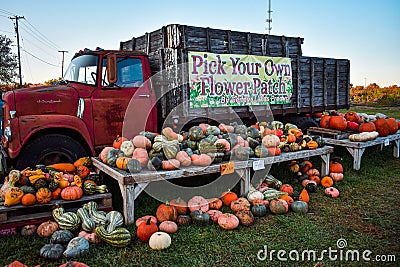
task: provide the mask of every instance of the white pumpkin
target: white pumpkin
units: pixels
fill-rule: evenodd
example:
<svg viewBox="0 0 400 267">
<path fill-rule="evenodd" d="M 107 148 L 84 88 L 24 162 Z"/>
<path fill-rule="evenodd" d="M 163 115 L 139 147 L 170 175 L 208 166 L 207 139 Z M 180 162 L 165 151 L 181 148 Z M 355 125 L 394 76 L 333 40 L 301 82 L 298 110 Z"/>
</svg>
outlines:
<svg viewBox="0 0 400 267">
<path fill-rule="evenodd" d="M 263 200 L 264 198 L 264 194 L 261 192 L 257 190 L 252 190 L 254 191 L 249 191 L 248 195 L 247 193 L 247 198 L 251 203 L 254 200 L 259 199 Z"/>
<path fill-rule="evenodd" d="M 162 250 L 168 248 L 171 244 L 172 243 L 171 238 L 169 234 L 164 232 L 156 232 L 152 234 L 149 240 L 149 246 L 154 250 Z"/>
<path fill-rule="evenodd" d="M 280 141 L 279 137 L 273 134 L 266 134 L 262 139 L 262 143 L 264 147 L 275 147 L 279 145 Z"/>
<path fill-rule="evenodd" d="M 121 143 L 120 149 L 124 154 L 127 157 L 133 156 L 132 155 L 134 151 L 134 146 L 132 141 L 130 140 L 126 140 Z"/>
</svg>

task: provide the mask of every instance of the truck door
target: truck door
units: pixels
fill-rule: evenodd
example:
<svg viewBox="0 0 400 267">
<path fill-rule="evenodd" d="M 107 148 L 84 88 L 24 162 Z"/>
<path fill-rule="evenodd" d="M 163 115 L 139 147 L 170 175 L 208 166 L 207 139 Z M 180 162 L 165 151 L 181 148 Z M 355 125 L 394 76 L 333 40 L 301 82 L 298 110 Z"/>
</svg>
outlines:
<svg viewBox="0 0 400 267">
<path fill-rule="evenodd" d="M 92 95 L 93 119 L 93 123 L 95 147 L 111 145 L 117 135 L 131 138 L 145 128 L 146 122 L 142 122 L 147 120 L 148 111 L 152 109 L 154 99 L 152 96 L 150 88 L 144 81 L 144 77 L 145 70 L 142 58 L 125 57 L 117 57 L 117 82 L 113 85 L 107 85 L 106 58 L 103 58 L 100 73 L 99 85 Z M 129 108 L 130 111 L 124 123 L 136 125 L 131 129 L 133 130 L 122 132 L 126 110 L 132 101 L 136 106 Z"/>
</svg>

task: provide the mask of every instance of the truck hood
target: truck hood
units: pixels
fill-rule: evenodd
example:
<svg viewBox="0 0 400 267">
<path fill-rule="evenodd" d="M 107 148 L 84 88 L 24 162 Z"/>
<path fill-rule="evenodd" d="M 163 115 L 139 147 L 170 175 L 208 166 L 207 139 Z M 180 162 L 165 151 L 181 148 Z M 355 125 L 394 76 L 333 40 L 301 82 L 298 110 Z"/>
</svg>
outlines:
<svg viewBox="0 0 400 267">
<path fill-rule="evenodd" d="M 70 86 L 60 85 L 56 85 L 54 86 L 47 86 L 28 88 L 24 88 L 13 91 L 14 93 L 15 108 L 17 112 L 17 116 L 23 116 L 39 114 L 60 114 L 76 116 L 79 95 L 76 89 Z"/>
</svg>

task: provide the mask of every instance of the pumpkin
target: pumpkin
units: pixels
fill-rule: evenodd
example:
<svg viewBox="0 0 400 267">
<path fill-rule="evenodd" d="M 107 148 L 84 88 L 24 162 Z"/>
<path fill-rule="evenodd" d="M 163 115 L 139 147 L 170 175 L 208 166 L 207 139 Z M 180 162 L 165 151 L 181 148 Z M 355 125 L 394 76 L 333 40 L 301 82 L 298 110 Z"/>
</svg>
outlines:
<svg viewBox="0 0 400 267">
<path fill-rule="evenodd" d="M 29 194 L 24 194 L 21 200 L 21 204 L 27 206 L 33 205 L 36 204 L 36 196 L 34 194 L 28 193 Z"/>
<path fill-rule="evenodd" d="M 288 212 L 288 209 L 289 207 L 286 201 L 282 199 L 274 199 L 270 201 L 269 206 L 270 209 L 273 214 L 284 214 Z"/>
<path fill-rule="evenodd" d="M 125 137 L 120 137 L 118 134 L 116 138 L 113 142 L 113 148 L 117 149 L 121 149 L 120 148 L 123 142 L 129 140 Z"/>
<path fill-rule="evenodd" d="M 335 160 L 333 160 L 329 162 L 329 168 L 330 172 L 339 173 L 343 173 L 343 167 L 341 163 Z"/>
<path fill-rule="evenodd" d="M 56 200 L 60 198 L 62 189 L 59 187 L 58 187 L 53 191 L 51 193 L 51 198 L 52 200 Z"/>
<path fill-rule="evenodd" d="M 131 158 L 127 157 L 123 156 L 125 157 L 121 157 L 117 158 L 116 163 L 116 167 L 119 169 L 123 170 L 127 170 L 128 168 L 127 169 L 127 164 L 129 160 L 133 160 Z"/>
<path fill-rule="evenodd" d="M 222 200 L 218 198 L 209 198 L 211 199 L 207 199 L 209 206 L 210 209 L 218 210 L 222 208 L 223 204 Z"/>
<path fill-rule="evenodd" d="M 210 156 L 206 154 L 202 154 L 198 155 L 197 154 L 193 154 L 191 157 L 192 164 L 198 166 L 207 166 L 211 164 L 213 160 Z"/>
<path fill-rule="evenodd" d="M 37 226 L 32 224 L 33 225 L 26 225 L 22 227 L 21 231 L 21 235 L 24 236 L 29 236 L 35 234 L 37 230 Z"/>
<path fill-rule="evenodd" d="M 230 125 L 227 125 L 223 123 L 220 123 L 218 127 L 222 133 L 234 133 L 234 127 Z"/>
<path fill-rule="evenodd" d="M 282 187 L 281 185 L 279 190 L 283 192 L 287 192 L 289 196 L 290 195 L 293 195 L 293 187 L 289 184 L 283 184 Z"/>
<path fill-rule="evenodd" d="M 84 179 L 88 176 L 90 172 L 89 168 L 83 165 L 79 165 L 81 166 L 76 167 L 76 171 L 77 175 L 83 179 Z"/>
<path fill-rule="evenodd" d="M 207 213 L 210 217 L 210 220 L 215 223 L 218 223 L 218 217 L 223 213 L 219 210 L 211 209 L 207 211 Z"/>
<path fill-rule="evenodd" d="M 281 153 L 281 149 L 278 147 L 269 147 L 267 148 L 268 152 L 268 155 L 271 156 L 277 156 Z"/>
<path fill-rule="evenodd" d="M 294 201 L 290 207 L 295 213 L 304 214 L 306 214 L 308 211 L 308 203 L 303 201 Z"/>
<path fill-rule="evenodd" d="M 230 205 L 231 210 L 235 212 L 242 210 L 250 210 L 250 203 L 246 198 L 242 197 L 241 197 L 236 200 L 232 201 Z"/>
<path fill-rule="evenodd" d="M 120 147 L 120 149 L 124 154 L 125 157 L 131 157 L 135 148 L 133 142 L 130 140 L 125 140 L 127 141 L 123 141 Z"/>
<path fill-rule="evenodd" d="M 329 127 L 330 129 L 334 129 L 338 130 L 343 131 L 347 128 L 347 123 L 346 119 L 342 116 L 331 116 L 329 122 Z"/>
<path fill-rule="evenodd" d="M 230 206 L 231 202 L 237 199 L 238 199 L 238 197 L 236 193 L 229 190 L 227 191 L 222 193 L 221 199 L 224 205 L 226 206 Z"/>
<path fill-rule="evenodd" d="M 190 140 L 194 141 L 198 141 L 204 138 L 205 138 L 205 134 L 206 128 L 204 132 L 203 129 L 199 126 L 193 126 L 189 129 L 188 134 L 188 136 Z"/>
<path fill-rule="evenodd" d="M 330 125 L 330 120 L 331 116 L 327 115 L 323 115 L 321 118 L 320 122 L 319 123 L 320 127 L 328 129 Z"/>
<path fill-rule="evenodd" d="M 347 122 L 347 130 L 354 131 L 358 131 L 359 128 L 359 124 L 354 122 L 348 121 Z"/>
<path fill-rule="evenodd" d="M 252 214 L 257 217 L 262 217 L 266 215 L 267 213 L 267 209 L 265 205 L 263 204 L 255 204 L 257 205 L 253 205 L 251 209 Z"/>
<path fill-rule="evenodd" d="M 121 150 L 117 149 L 113 148 L 115 149 L 111 149 L 107 154 L 106 159 L 108 165 L 112 167 L 115 167 L 116 165 L 116 160 L 120 157 L 124 156 L 124 154 Z"/>
<path fill-rule="evenodd" d="M 99 225 L 95 230 L 98 237 L 108 244 L 114 247 L 120 248 L 128 246 L 131 241 L 131 235 L 129 230 L 125 228 L 121 227 L 117 228 L 113 231 L 111 233 L 107 231 L 103 225 Z"/>
<path fill-rule="evenodd" d="M 339 192 L 336 188 L 332 187 L 329 187 L 324 190 L 325 195 L 326 195 L 333 198 L 337 198 L 339 196 Z"/>
<path fill-rule="evenodd" d="M 165 232 L 169 234 L 173 234 L 173 233 L 177 232 L 178 228 L 178 226 L 175 222 L 171 221 L 163 221 L 159 226 L 159 230 L 163 232 Z"/>
<path fill-rule="evenodd" d="M 289 143 L 296 142 L 296 136 L 294 134 L 290 133 L 291 134 L 288 134 L 286 138 L 286 142 Z"/>
<path fill-rule="evenodd" d="M 74 238 L 74 234 L 71 231 L 67 230 L 56 230 L 51 236 L 50 243 L 57 244 L 67 244 Z"/>
<path fill-rule="evenodd" d="M 263 146 L 267 148 L 270 147 L 277 147 L 279 145 L 280 141 L 279 137 L 274 134 L 267 134 L 262 138 L 262 142 Z"/>
<path fill-rule="evenodd" d="M 266 206 L 267 208 L 269 205 L 269 201 L 267 200 L 256 199 L 252 201 L 251 204 L 252 205 L 254 206 L 257 205 L 261 204 Z"/>
<path fill-rule="evenodd" d="M 227 152 L 231 150 L 231 146 L 229 142 L 225 139 L 217 139 L 219 140 L 215 141 L 214 145 L 220 144 L 224 145 L 225 149 L 225 152 Z"/>
<path fill-rule="evenodd" d="M 151 142 L 147 137 L 140 135 L 136 135 L 132 140 L 132 142 L 135 148 L 142 148 L 147 150 L 148 149 L 151 147 Z"/>
<path fill-rule="evenodd" d="M 5 195 L 5 197 L 4 206 L 8 207 L 20 204 L 23 197 L 24 193 L 20 188 L 16 187 L 12 187 L 8 189 Z"/>
<path fill-rule="evenodd" d="M 137 173 L 141 171 L 142 167 L 141 168 L 141 164 L 138 160 L 134 159 L 131 158 L 131 159 L 127 161 L 126 168 L 130 173 Z"/>
<path fill-rule="evenodd" d="M 186 225 L 190 225 L 192 223 L 192 219 L 190 215 L 183 214 L 179 214 L 181 215 L 178 215 L 177 220 L 178 225 L 184 226 Z"/>
<path fill-rule="evenodd" d="M 147 222 L 148 219 L 150 218 L 153 223 L 157 224 L 158 221 L 157 218 L 151 215 L 146 215 L 144 216 L 143 216 L 137 219 L 135 222 L 136 227 L 139 227 L 140 224 Z"/>
<path fill-rule="evenodd" d="M 28 266 L 24 264 L 17 260 L 14 261 L 10 263 L 11 264 L 4 266 L 7 267 L 28 267 Z"/>
<path fill-rule="evenodd" d="M 263 193 L 257 190 L 251 190 L 253 191 L 249 191 L 248 195 L 247 193 L 247 198 L 249 202 L 251 202 L 256 199 L 260 199 L 263 200 L 264 198 L 264 197 Z"/>
<path fill-rule="evenodd" d="M 136 148 L 133 153 L 132 156 L 132 158 L 137 160 L 139 161 L 142 168 L 146 167 L 149 159 L 148 156 L 147 150 L 143 148 Z"/>
<path fill-rule="evenodd" d="M 315 182 L 317 185 L 320 184 L 320 177 L 316 175 L 312 175 L 311 177 L 310 175 L 308 179 L 311 181 Z"/>
<path fill-rule="evenodd" d="M 390 131 L 389 130 L 389 125 L 386 119 L 384 118 L 380 118 L 374 121 L 374 122 L 376 129 L 376 130 L 379 134 L 380 137 L 384 137 L 389 135 Z"/>
<path fill-rule="evenodd" d="M 366 123 L 361 123 L 359 127 L 359 131 L 360 133 L 363 132 L 372 132 L 376 131 L 376 127 L 374 123 L 372 122 L 364 122 Z"/>
<path fill-rule="evenodd" d="M 40 250 L 40 256 L 45 258 L 49 260 L 56 260 L 62 257 L 64 250 L 64 246 L 60 244 L 45 244 Z"/>
<path fill-rule="evenodd" d="M 239 224 L 240 223 L 238 218 L 233 214 L 227 213 L 222 213 L 218 218 L 218 225 L 223 229 L 228 230 L 232 230 L 237 228 Z"/>
<path fill-rule="evenodd" d="M 137 231 L 136 233 L 138 238 L 143 242 L 148 242 L 152 234 L 158 231 L 158 226 L 153 221 L 152 223 L 150 216 L 145 223 L 142 223 L 138 226 Z"/>
<path fill-rule="evenodd" d="M 80 158 L 79 158 L 72 164 L 76 167 L 81 166 L 90 167 L 92 166 L 92 162 L 90 157 L 82 157 Z"/>
<path fill-rule="evenodd" d="M 41 237 L 48 237 L 52 235 L 53 233 L 59 229 L 59 226 L 57 222 L 52 221 L 48 221 L 40 224 L 37 229 L 37 234 Z"/>
<path fill-rule="evenodd" d="M 309 196 L 308 191 L 304 188 L 303 190 L 302 188 L 301 194 L 300 192 L 299 199 L 297 200 L 303 201 L 308 203 L 309 201 Z"/>
<path fill-rule="evenodd" d="M 360 122 L 360 118 L 358 114 L 355 112 L 353 111 L 349 111 L 345 113 L 344 117 L 347 121 L 352 122 L 359 124 Z"/>
<path fill-rule="evenodd" d="M 179 168 L 180 166 L 180 162 L 178 160 L 174 159 L 170 159 L 162 161 L 161 165 L 163 170 L 174 170 Z"/>
<path fill-rule="evenodd" d="M 43 204 L 49 203 L 52 199 L 52 194 L 50 190 L 47 188 L 43 187 L 39 189 L 38 189 L 36 193 L 36 199 L 38 203 Z"/>
<path fill-rule="evenodd" d="M 187 167 L 191 165 L 191 159 L 188 155 L 187 152 L 183 151 L 179 151 L 176 155 L 176 160 L 178 160 L 182 166 Z"/>
<path fill-rule="evenodd" d="M 107 157 L 106 159 L 108 152 L 112 149 L 114 148 L 112 147 L 104 147 L 100 153 L 99 155 L 99 159 L 104 163 L 108 162 L 107 161 Z"/>
<path fill-rule="evenodd" d="M 387 119 L 386 119 L 389 129 L 389 134 L 393 134 L 398 133 L 396 132 L 400 129 L 399 128 L 398 124 L 395 118 L 389 118 Z"/>
<path fill-rule="evenodd" d="M 169 140 L 171 141 L 174 140 L 178 140 L 178 134 L 173 131 L 171 127 L 167 127 L 163 128 L 161 133 Z"/>
<path fill-rule="evenodd" d="M 75 200 L 80 199 L 83 195 L 83 190 L 79 186 L 73 185 L 75 186 L 70 186 L 63 189 L 62 188 L 61 194 L 61 198 L 65 200 Z"/>
<path fill-rule="evenodd" d="M 342 174 L 344 173 L 338 173 L 330 172 L 329 176 L 335 181 L 338 181 L 343 180 L 344 175 Z"/>
<path fill-rule="evenodd" d="M 149 242 L 149 246 L 154 250 L 162 250 L 168 248 L 171 244 L 171 238 L 168 233 L 162 232 L 156 232 L 150 237 Z"/>
<path fill-rule="evenodd" d="M 319 170 L 314 168 L 315 169 L 311 169 L 307 171 L 307 175 L 310 177 L 311 176 L 320 176 L 320 174 Z"/>
<path fill-rule="evenodd" d="M 254 224 L 254 216 L 250 210 L 238 210 L 235 215 L 239 219 L 239 223 L 244 226 L 250 226 Z"/>
<path fill-rule="evenodd" d="M 77 236 L 79 237 L 74 237 L 68 244 L 66 249 L 63 253 L 64 256 L 68 258 L 73 258 L 84 255 L 88 253 L 89 253 L 89 242 L 83 237 L 81 237 Z"/>
<path fill-rule="evenodd" d="M 313 149 L 317 149 L 318 147 L 318 143 L 316 141 L 312 140 L 306 143 L 306 147 L 311 150 Z"/>
<path fill-rule="evenodd" d="M 68 262 L 61 265 L 58 267 L 90 267 L 86 264 L 81 262 L 73 261 L 68 261 Z"/>
<path fill-rule="evenodd" d="M 206 212 L 199 209 L 191 212 L 190 215 L 194 224 L 199 225 L 207 225 L 210 221 L 210 215 Z"/>
<path fill-rule="evenodd" d="M 171 206 L 175 207 L 175 210 L 176 208 L 178 214 L 187 214 L 188 212 L 188 204 L 184 200 L 179 197 L 175 199 L 174 199 L 169 202 Z"/>
<path fill-rule="evenodd" d="M 281 199 L 282 199 L 286 201 L 289 207 L 293 204 L 294 201 L 293 198 L 288 195 L 283 195 L 278 198 Z"/>
<path fill-rule="evenodd" d="M 188 207 L 191 212 L 195 211 L 196 210 L 200 210 L 204 212 L 208 211 L 209 209 L 209 205 L 207 199 L 201 196 L 193 196 L 188 202 Z"/>
<path fill-rule="evenodd" d="M 62 179 L 58 181 L 59 186 L 62 190 L 63 189 L 69 186 L 70 184 L 70 182 L 66 179 Z"/>
<path fill-rule="evenodd" d="M 175 221 L 177 218 L 178 214 L 175 208 L 176 207 L 171 206 L 167 201 L 167 203 L 159 205 L 156 211 L 156 218 L 157 218 L 159 222 L 167 221 L 167 220 L 171 221 Z"/>
</svg>

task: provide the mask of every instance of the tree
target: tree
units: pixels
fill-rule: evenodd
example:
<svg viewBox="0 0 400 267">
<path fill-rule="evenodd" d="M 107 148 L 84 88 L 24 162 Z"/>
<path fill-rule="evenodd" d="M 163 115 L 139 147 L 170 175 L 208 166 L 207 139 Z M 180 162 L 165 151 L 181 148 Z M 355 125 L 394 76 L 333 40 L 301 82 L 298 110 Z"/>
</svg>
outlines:
<svg viewBox="0 0 400 267">
<path fill-rule="evenodd" d="M 18 77 L 17 72 L 18 65 L 17 61 L 17 57 L 13 52 L 12 54 L 11 47 L 12 41 L 4 35 L 0 35 L 0 85 L 6 85 L 12 83 L 13 83 L 15 78 Z"/>
</svg>

